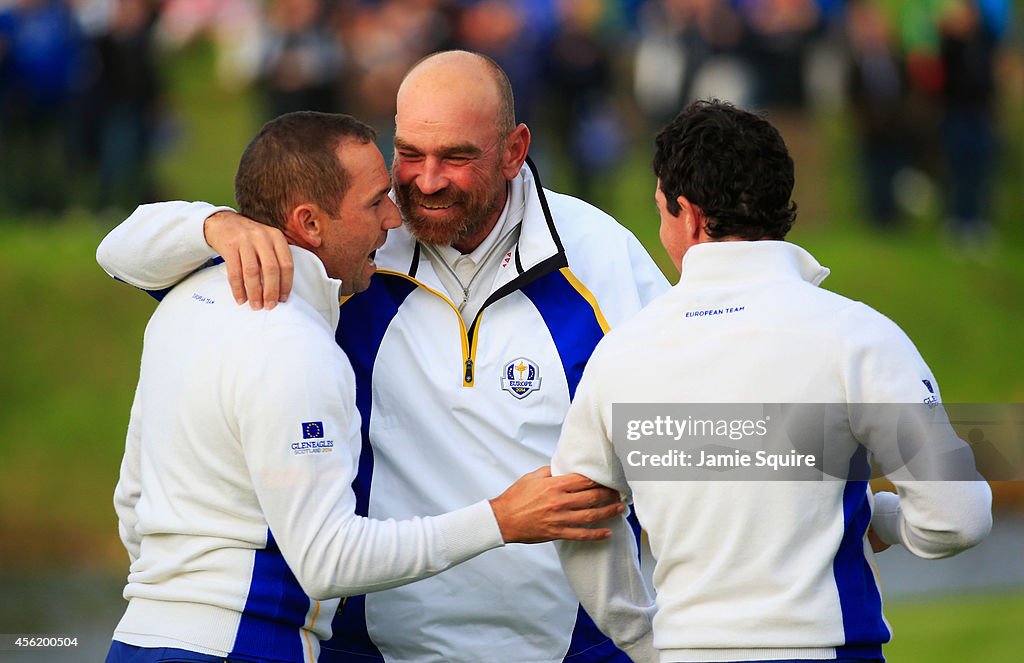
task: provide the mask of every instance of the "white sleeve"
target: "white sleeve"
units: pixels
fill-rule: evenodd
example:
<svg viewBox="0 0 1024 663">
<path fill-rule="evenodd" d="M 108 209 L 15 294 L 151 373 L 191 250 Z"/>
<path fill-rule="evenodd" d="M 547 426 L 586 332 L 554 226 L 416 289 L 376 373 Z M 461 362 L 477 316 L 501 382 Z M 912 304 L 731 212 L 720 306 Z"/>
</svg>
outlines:
<svg viewBox="0 0 1024 663">
<path fill-rule="evenodd" d="M 636 541 L 625 515 L 612 519 L 608 525 L 613 531 L 611 538 L 598 542 L 557 541 L 556 546 L 563 569 L 580 602 L 601 630 L 637 663 L 656 662 L 658 657 L 653 645 L 652 622 L 655 611 L 655 603 L 639 568 Z M 593 358 L 580 383 L 575 399 L 568 412 L 551 466 L 553 474 L 579 473 L 601 484 L 617 490 L 628 500 L 631 493 L 610 439 L 610 402 L 605 409 L 592 395 L 591 388 L 594 377 Z"/>
<path fill-rule="evenodd" d="M 316 338 L 305 328 L 293 327 L 287 333 L 264 336 L 244 345 L 258 352 L 242 352 L 234 383 L 234 410 L 249 475 L 271 533 L 305 593 L 315 599 L 352 595 L 391 588 L 433 575 L 504 543 L 488 500 L 443 515 L 398 521 L 368 519 L 355 515 L 356 501 L 351 485 L 358 469 L 361 438 L 352 370 L 330 337 Z"/>
<path fill-rule="evenodd" d="M 118 519 L 119 536 L 128 553 L 130 562 L 134 563 L 140 554 L 141 537 L 137 532 L 136 528 L 138 521 L 136 506 L 141 495 L 141 483 L 140 430 L 141 405 L 139 392 L 137 388 L 133 403 L 126 437 L 125 450 L 120 469 L 119 479 L 114 492 L 114 506 Z"/>
<path fill-rule="evenodd" d="M 926 412 L 940 404 L 937 382 L 911 341 L 895 323 L 865 306 L 859 304 L 844 313 L 842 323 L 848 331 L 845 361 L 847 402 L 855 404 L 851 420 L 854 435 L 876 458 L 913 457 L 901 468 L 898 463 L 888 463 L 896 470 L 889 474 L 898 494 L 882 493 L 875 495 L 872 526 L 882 540 L 891 544 L 900 543 L 916 556 L 932 559 L 950 556 L 978 544 L 991 530 L 991 488 L 974 469 L 969 446 L 957 437 L 947 420 L 932 418 L 930 427 L 906 426 L 907 412 Z M 958 474 L 971 473 L 977 480 L 928 480 L 928 474 L 915 476 L 907 468 L 955 456 L 965 459 L 968 467 L 959 469 Z M 916 453 L 905 453 L 911 447 Z"/>
<path fill-rule="evenodd" d="M 174 285 L 217 255 L 205 240 L 203 227 L 206 218 L 219 211 L 232 208 L 215 206 L 202 202 L 172 201 L 142 205 L 105 237 L 98 247 L 96 257 L 101 267 L 113 277 L 144 290 L 160 290 Z"/>
<path fill-rule="evenodd" d="M 669 291 L 670 285 L 666 278 L 651 256 L 635 236 L 630 233 L 627 242 L 627 250 L 629 255 L 641 307 L 645 307 L 654 299 Z"/>
</svg>

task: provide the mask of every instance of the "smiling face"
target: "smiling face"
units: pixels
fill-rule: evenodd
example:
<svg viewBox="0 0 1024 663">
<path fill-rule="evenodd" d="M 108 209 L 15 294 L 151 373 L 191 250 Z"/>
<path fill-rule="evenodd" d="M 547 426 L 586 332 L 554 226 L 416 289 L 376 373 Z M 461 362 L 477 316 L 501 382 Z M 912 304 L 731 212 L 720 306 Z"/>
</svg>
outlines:
<svg viewBox="0 0 1024 663">
<path fill-rule="evenodd" d="M 326 215 L 328 221 L 324 226 L 321 245 L 314 251 L 321 259 L 329 276 L 342 280 L 341 295 L 349 295 L 366 289 L 376 268 L 371 254 L 383 245 L 388 230 L 398 227 L 402 223 L 397 208 L 387 195 L 390 183 L 382 156 L 374 144 L 345 140 L 336 150 L 341 165 L 350 178 L 350 185 L 337 211 L 333 214 L 321 209 L 318 213 Z"/>
<path fill-rule="evenodd" d="M 528 132 L 523 124 L 506 134 L 500 130 L 498 120 L 501 97 L 491 71 L 475 56 L 463 53 L 444 53 L 422 63 L 407 76 L 398 93 L 393 178 L 396 199 L 409 230 L 420 241 L 437 244 L 451 244 L 464 251 L 471 250 L 484 239 L 499 217 L 507 196 L 507 182 L 518 173 L 525 155 L 525 148 L 520 159 L 517 151 L 524 141 L 528 147 Z"/>
</svg>

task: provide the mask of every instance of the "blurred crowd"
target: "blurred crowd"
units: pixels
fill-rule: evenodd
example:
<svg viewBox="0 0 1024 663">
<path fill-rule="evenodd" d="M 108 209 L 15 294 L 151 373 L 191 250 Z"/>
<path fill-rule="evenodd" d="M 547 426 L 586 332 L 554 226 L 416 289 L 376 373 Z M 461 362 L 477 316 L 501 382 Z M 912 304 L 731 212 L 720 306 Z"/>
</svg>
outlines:
<svg viewBox="0 0 1024 663">
<path fill-rule="evenodd" d="M 515 89 L 517 115 L 533 129 L 535 160 L 566 165 L 567 189 L 585 198 L 600 198 L 603 181 L 622 163 L 632 142 L 644 141 L 690 99 L 711 96 L 731 100 L 741 106 L 807 118 L 815 106 L 848 104 L 855 122 L 866 212 L 879 228 L 898 228 L 925 182 L 949 195 L 945 214 L 963 241 L 983 241 L 987 235 L 998 141 L 996 69 L 1012 23 L 1009 0 L 0 0 L 0 209 L 57 211 L 70 204 L 128 207 L 159 195 L 152 169 L 154 150 L 167 139 L 161 56 L 197 38 L 212 38 L 217 45 L 217 73 L 222 84 L 258 88 L 265 120 L 297 108 L 349 112 L 377 126 L 383 152 L 390 155 L 395 96 L 402 75 L 420 56 L 439 49 L 465 48 L 488 54 L 506 69 Z"/>
</svg>

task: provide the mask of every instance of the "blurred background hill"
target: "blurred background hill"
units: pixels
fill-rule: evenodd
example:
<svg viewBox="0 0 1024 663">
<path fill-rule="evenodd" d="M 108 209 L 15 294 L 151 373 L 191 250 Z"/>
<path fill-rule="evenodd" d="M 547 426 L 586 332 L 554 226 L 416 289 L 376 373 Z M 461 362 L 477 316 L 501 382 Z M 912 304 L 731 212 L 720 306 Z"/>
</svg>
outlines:
<svg viewBox="0 0 1024 663">
<path fill-rule="evenodd" d="M 780 128 L 796 160 L 799 218 L 791 237 L 834 271 L 823 286 L 875 306 L 906 330 L 934 370 L 947 402 L 1024 402 L 1024 223 L 1024 53 L 1020 44 L 1023 3 L 1001 0 L 233 0 L 0 0 L 0 348 L 0 597 L 0 633 L 88 633 L 93 646 L 61 661 L 97 660 L 123 606 L 119 595 L 127 565 L 111 506 L 150 299 L 103 275 L 92 256 L 101 237 L 139 203 L 171 198 L 233 204 L 232 181 L 239 154 L 262 122 L 282 112 L 304 108 L 352 113 L 378 127 L 382 151 L 390 158 L 395 91 L 403 73 L 424 53 L 459 46 L 487 53 L 506 68 L 515 87 L 518 115 L 535 134 L 531 154 L 550 188 L 578 195 L 604 208 L 633 230 L 674 280 L 658 239 L 650 159 L 655 131 L 691 98 L 716 96 L 765 113 Z M 997 485 L 997 535 L 958 561 L 906 564 L 895 550 L 879 556 L 881 578 L 893 589 L 894 661 L 1015 661 L 1024 642 L 1024 482 Z"/>
</svg>

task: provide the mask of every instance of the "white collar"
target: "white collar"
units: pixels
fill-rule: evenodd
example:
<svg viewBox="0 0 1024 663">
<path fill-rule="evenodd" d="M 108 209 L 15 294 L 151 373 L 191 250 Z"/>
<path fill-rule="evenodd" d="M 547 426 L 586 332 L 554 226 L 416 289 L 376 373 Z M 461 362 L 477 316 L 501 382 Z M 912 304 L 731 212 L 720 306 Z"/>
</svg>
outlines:
<svg viewBox="0 0 1024 663">
<path fill-rule="evenodd" d="M 716 241 L 704 242 L 690 247 L 684 255 L 678 287 L 713 287 L 737 282 L 768 281 L 797 278 L 817 286 L 830 274 L 830 270 L 824 267 L 809 253 L 799 246 L 785 241 L 765 240 L 750 241 Z"/>
<path fill-rule="evenodd" d="M 312 252 L 293 245 L 289 245 L 293 257 L 294 271 L 293 283 L 291 296 L 300 298 L 314 308 L 328 323 L 331 329 L 336 329 L 339 319 L 340 290 L 343 281 L 329 277 L 321 260 Z"/>
<path fill-rule="evenodd" d="M 451 246 L 433 245 L 437 252 L 450 266 L 454 266 L 457 261 L 464 257 L 468 258 L 474 265 L 478 265 L 489 253 L 500 238 L 505 236 L 507 232 L 522 222 L 525 207 L 524 190 L 522 178 L 518 177 L 508 182 L 506 202 L 499 217 L 491 230 L 482 242 L 470 252 L 465 254 Z"/>
</svg>

